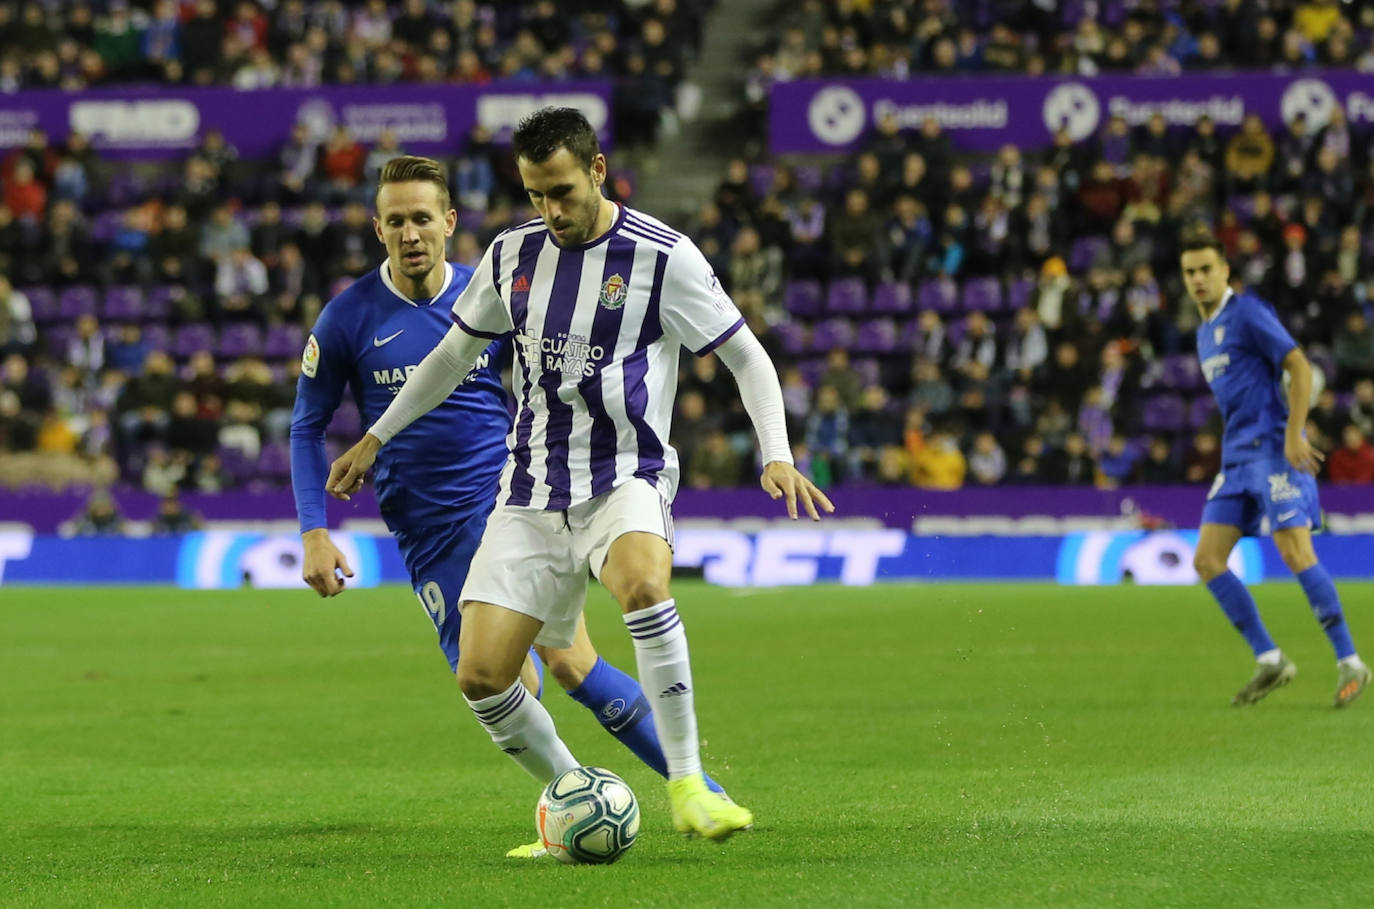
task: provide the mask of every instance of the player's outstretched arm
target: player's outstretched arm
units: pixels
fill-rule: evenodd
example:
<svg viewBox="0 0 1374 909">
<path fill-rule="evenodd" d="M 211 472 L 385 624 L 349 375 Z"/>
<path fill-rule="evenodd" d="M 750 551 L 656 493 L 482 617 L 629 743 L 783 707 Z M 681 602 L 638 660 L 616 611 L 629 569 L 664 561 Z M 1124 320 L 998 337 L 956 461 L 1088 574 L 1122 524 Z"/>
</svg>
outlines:
<svg viewBox="0 0 1374 909">
<path fill-rule="evenodd" d="M 346 585 L 346 578 L 352 578 L 354 574 L 344 554 L 334 545 L 325 527 L 303 532 L 304 555 L 303 578 L 321 597 L 330 597 L 342 592 Z"/>
<path fill-rule="evenodd" d="M 794 468 L 786 429 L 784 404 L 775 368 L 763 347 L 747 326 L 742 326 L 715 352 L 735 376 L 743 402 L 758 435 L 765 465 L 761 481 L 764 490 L 774 499 L 785 499 L 789 518 L 798 519 L 798 502 L 813 520 L 819 520 L 821 511 L 832 513 L 835 507 L 820 489 Z"/>
<path fill-rule="evenodd" d="M 359 442 L 332 463 L 326 488 L 331 495 L 346 500 L 362 486 L 364 475 L 375 460 L 378 450 L 411 423 L 443 402 L 467 375 L 492 338 L 475 336 L 455 325 L 421 362 L 388 407 Z"/>
</svg>

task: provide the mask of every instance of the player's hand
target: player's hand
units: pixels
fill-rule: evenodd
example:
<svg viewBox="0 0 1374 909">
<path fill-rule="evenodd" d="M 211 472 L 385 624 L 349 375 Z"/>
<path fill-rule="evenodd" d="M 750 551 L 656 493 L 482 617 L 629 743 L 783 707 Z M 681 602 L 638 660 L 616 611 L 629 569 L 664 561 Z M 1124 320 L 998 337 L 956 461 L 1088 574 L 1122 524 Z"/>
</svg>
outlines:
<svg viewBox="0 0 1374 909">
<path fill-rule="evenodd" d="M 330 597 L 342 592 L 346 585 L 345 578 L 352 578 L 354 574 L 344 555 L 333 543 L 325 529 L 321 528 L 305 532 L 303 536 L 304 552 L 303 579 L 322 597 Z"/>
<path fill-rule="evenodd" d="M 798 517 L 798 499 L 802 504 L 813 522 L 820 519 L 817 505 L 827 513 L 834 513 L 834 505 L 817 486 L 795 469 L 793 465 L 778 461 L 773 461 L 765 465 L 761 479 L 762 488 L 775 500 L 785 498 L 789 517 L 795 521 Z"/>
<path fill-rule="evenodd" d="M 346 501 L 362 487 L 367 470 L 371 467 L 381 446 L 381 442 L 374 436 L 368 433 L 362 439 L 332 463 L 329 476 L 326 482 L 326 492 L 338 499 Z"/>
<path fill-rule="evenodd" d="M 1285 456 L 1288 462 L 1296 469 L 1315 476 L 1319 473 L 1324 454 L 1312 446 L 1304 435 L 1287 432 L 1285 442 Z"/>
</svg>

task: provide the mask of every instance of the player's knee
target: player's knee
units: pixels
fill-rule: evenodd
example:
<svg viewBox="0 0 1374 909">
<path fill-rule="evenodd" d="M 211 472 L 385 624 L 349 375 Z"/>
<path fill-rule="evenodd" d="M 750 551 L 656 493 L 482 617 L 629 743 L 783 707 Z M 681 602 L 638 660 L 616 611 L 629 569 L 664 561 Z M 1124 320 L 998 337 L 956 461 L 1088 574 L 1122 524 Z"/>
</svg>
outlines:
<svg viewBox="0 0 1374 909">
<path fill-rule="evenodd" d="M 1199 550 L 1194 553 L 1193 563 L 1195 571 L 1204 582 L 1209 581 L 1225 572 L 1227 567 L 1225 558 L 1209 552 Z"/>
<path fill-rule="evenodd" d="M 558 684 L 565 690 L 571 691 L 581 685 L 592 668 L 568 651 L 560 650 L 546 652 L 546 664 L 550 673 Z"/>
<path fill-rule="evenodd" d="M 641 578 L 630 582 L 623 590 L 621 602 L 623 607 L 626 611 L 633 611 L 647 608 L 670 599 L 670 595 L 667 584 L 648 578 Z"/>
<path fill-rule="evenodd" d="M 473 701 L 491 697 L 508 689 L 515 680 L 503 678 L 493 667 L 476 664 L 467 664 L 460 660 L 457 671 L 457 681 L 464 695 L 468 700 Z"/>
<path fill-rule="evenodd" d="M 1294 575 L 1300 574 L 1315 565 L 1318 560 L 1313 552 L 1292 548 L 1285 548 L 1280 550 L 1280 555 L 1286 566 Z"/>
</svg>

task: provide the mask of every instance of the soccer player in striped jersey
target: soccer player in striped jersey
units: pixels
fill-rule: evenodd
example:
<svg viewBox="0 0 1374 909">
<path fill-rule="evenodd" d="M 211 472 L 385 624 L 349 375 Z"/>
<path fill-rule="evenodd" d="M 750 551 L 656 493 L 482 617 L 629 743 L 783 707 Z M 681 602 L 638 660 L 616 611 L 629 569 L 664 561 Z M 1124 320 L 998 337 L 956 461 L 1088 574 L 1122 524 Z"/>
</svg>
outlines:
<svg viewBox="0 0 1374 909">
<path fill-rule="evenodd" d="M 1216 397 L 1224 420 L 1222 465 L 1204 505 L 1194 567 L 1226 615 L 1254 651 L 1257 664 L 1250 681 L 1232 698 L 1232 705 L 1251 705 L 1296 676 L 1296 666 L 1272 640 L 1245 585 L 1228 568 L 1228 555 L 1242 536 L 1259 534 L 1262 518 L 1268 517 L 1275 545 L 1288 568 L 1294 573 L 1335 652 L 1339 679 L 1333 706 L 1344 707 L 1361 695 L 1372 675 L 1355 650 L 1332 578 L 1319 562 L 1312 543 L 1312 532 L 1322 521 L 1315 479 L 1323 456 L 1304 437 L 1313 375 L 1306 357 L 1268 304 L 1249 293 L 1235 293 L 1229 286 L 1230 272 L 1221 242 L 1204 229 L 1185 234 L 1181 246 L 1181 267 L 1186 289 L 1203 317 L 1197 331 L 1198 354 L 1205 377 Z M 1291 378 L 1286 402 L 1280 384 L 1285 370 Z"/>
<path fill-rule="evenodd" d="M 388 252 L 385 263 L 350 286 L 323 310 L 305 347 L 292 425 L 292 477 L 305 552 L 303 578 L 323 597 L 341 593 L 352 571 L 326 529 L 324 502 L 327 466 L 323 433 L 349 384 L 362 414 L 369 422 L 379 417 L 419 363 L 452 326 L 451 307 L 471 278 L 471 269 L 444 262 L 445 241 L 456 224 L 443 167 L 431 159 L 407 156 L 390 160 L 381 172 L 377 193 L 376 233 Z M 498 477 L 507 457 L 506 439 L 511 423 L 498 368 L 510 345 L 493 340 L 451 394 L 392 441 L 378 462 L 377 489 L 381 514 L 398 543 L 416 593 L 438 632 L 440 646 L 454 671 L 458 666 L 461 619 L 457 601 L 495 498 Z M 667 765 L 639 683 L 599 657 L 580 623 L 566 649 L 538 648 L 556 680 L 615 736 L 650 766 L 666 776 Z M 537 695 L 542 684 L 536 661 L 525 661 L 525 686 Z M 512 855 L 530 858 L 542 852 L 542 843 L 513 850 Z"/>
<path fill-rule="evenodd" d="M 496 237 L 453 309 L 454 325 L 360 442 L 333 463 L 327 487 L 337 497 L 352 493 L 378 454 L 402 429 L 444 400 L 489 342 L 513 334 L 519 366 L 520 402 L 497 502 L 461 597 L 464 614 L 458 678 L 471 707 L 498 746 L 542 783 L 577 764 L 542 706 L 517 684 L 520 667 L 530 643 L 568 647 L 580 616 L 589 568 L 620 604 L 667 761 L 673 820 L 677 830 L 718 840 L 753 824 L 752 812 L 709 790 L 702 778 L 692 676 L 685 631 L 670 591 L 672 528 L 670 506 L 680 475 L 675 451 L 668 443 L 680 348 L 717 355 L 734 374 L 762 447 L 762 486 L 796 518 L 799 506 L 814 520 L 834 506 L 792 465 L 779 383 L 772 363 L 693 242 L 657 220 L 605 199 L 601 191 L 607 168 L 594 131 L 578 110 L 545 108 L 521 121 L 512 144 L 526 192 L 541 217 Z"/>
</svg>

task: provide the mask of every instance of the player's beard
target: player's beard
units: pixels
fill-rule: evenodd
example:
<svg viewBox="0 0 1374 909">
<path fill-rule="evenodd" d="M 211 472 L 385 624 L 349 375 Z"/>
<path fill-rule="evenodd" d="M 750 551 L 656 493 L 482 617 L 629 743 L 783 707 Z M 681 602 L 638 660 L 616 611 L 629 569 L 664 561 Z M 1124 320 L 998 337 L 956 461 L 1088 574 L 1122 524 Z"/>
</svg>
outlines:
<svg viewBox="0 0 1374 909">
<path fill-rule="evenodd" d="M 599 191 L 593 183 L 591 196 L 586 204 L 579 213 L 578 217 L 569 225 L 571 229 L 560 238 L 560 244 L 566 246 L 576 246 L 584 244 L 593 239 L 592 235 L 599 214 L 601 197 Z"/>
</svg>

